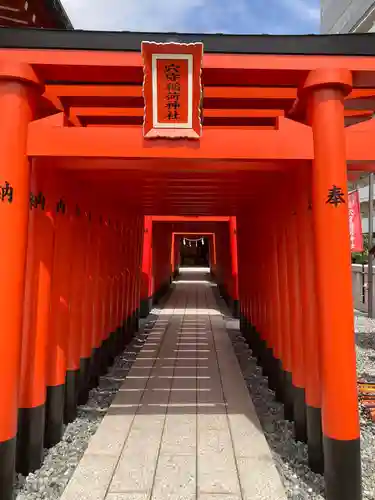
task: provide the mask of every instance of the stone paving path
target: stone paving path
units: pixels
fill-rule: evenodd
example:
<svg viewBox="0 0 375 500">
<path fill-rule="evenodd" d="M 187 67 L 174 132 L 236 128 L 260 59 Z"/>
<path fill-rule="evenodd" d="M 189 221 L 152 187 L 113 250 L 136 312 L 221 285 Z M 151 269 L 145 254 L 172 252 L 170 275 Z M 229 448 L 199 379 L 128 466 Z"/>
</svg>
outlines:
<svg viewBox="0 0 375 500">
<path fill-rule="evenodd" d="M 208 275 L 184 273 L 163 309 L 151 331 L 144 333 L 144 345 L 123 385 L 93 438 L 63 495 L 62 500 L 275 500 L 286 500 L 285 493 L 246 387 L 220 312 L 216 303 Z"/>
</svg>

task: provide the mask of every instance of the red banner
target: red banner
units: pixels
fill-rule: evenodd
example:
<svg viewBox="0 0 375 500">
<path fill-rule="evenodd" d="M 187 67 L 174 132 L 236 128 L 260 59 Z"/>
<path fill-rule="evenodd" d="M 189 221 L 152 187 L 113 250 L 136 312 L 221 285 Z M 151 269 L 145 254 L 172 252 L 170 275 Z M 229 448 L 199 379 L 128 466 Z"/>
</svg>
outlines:
<svg viewBox="0 0 375 500">
<path fill-rule="evenodd" d="M 362 228 L 360 210 L 359 194 L 357 190 L 350 193 L 348 197 L 349 221 L 350 239 L 352 252 L 363 252 L 363 245 Z"/>
<path fill-rule="evenodd" d="M 201 78 L 201 70 L 203 51 L 203 43 L 182 44 L 178 43 L 165 43 L 142 42 L 142 52 L 144 63 L 144 78 L 143 91 L 145 103 L 144 126 L 144 138 L 183 138 L 198 139 L 201 135 L 201 101 L 202 97 Z"/>
</svg>

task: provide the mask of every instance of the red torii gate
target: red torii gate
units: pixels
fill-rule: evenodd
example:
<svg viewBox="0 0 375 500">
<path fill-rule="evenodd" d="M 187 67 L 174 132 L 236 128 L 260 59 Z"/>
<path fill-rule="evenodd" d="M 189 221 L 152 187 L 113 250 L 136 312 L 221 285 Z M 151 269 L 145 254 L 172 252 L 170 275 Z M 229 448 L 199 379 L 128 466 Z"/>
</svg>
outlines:
<svg viewBox="0 0 375 500">
<path fill-rule="evenodd" d="M 17 413 L 20 407 L 19 458 L 18 470 L 29 472 L 41 463 L 45 417 L 48 446 L 60 438 L 65 395 L 65 421 L 74 418 L 78 385 L 80 399 L 133 331 L 139 314 L 144 216 L 235 216 L 237 221 L 239 284 L 242 327 L 284 404 L 287 417 L 295 421 L 298 439 L 307 439 L 311 466 L 320 471 L 324 457 L 327 500 L 360 500 L 361 494 L 359 431 L 356 381 L 346 183 L 348 170 L 373 171 L 375 159 L 373 144 L 374 122 L 370 119 L 375 108 L 375 53 L 367 35 L 327 37 L 233 37 L 196 35 L 206 45 L 203 62 L 204 108 L 207 112 L 200 142 L 159 140 L 152 143 L 144 141 L 141 124 L 143 63 L 140 52 L 141 34 L 60 33 L 1 29 L 0 38 L 0 102 L 2 113 L 0 140 L 0 225 L 2 237 L 0 252 L 0 314 L 3 322 L 0 334 L 0 390 L 3 398 L 0 416 L 0 489 L 5 500 L 11 499 L 16 451 Z M 154 35 L 151 39 L 166 40 L 168 35 Z M 191 35 L 176 38 L 194 42 Z M 162 250 L 170 256 L 169 244 Z M 24 355 L 20 366 L 21 341 Z M 48 349 L 43 349 L 48 335 Z"/>
<path fill-rule="evenodd" d="M 235 315 L 237 316 L 239 312 L 238 279 L 237 244 L 236 231 L 236 218 L 232 216 L 197 216 L 193 217 L 181 216 L 145 216 L 143 248 L 141 300 L 141 316 L 145 317 L 149 314 L 153 303 L 165 290 L 169 286 L 171 277 L 175 272 L 175 236 L 196 235 L 209 236 L 210 252 L 213 256 L 212 269 L 219 283 L 221 291 L 229 301 Z M 155 267 L 153 261 L 153 246 L 165 245 L 165 241 L 170 241 L 169 253 L 164 251 L 163 264 L 158 260 L 158 268 L 163 267 L 164 273 L 155 287 L 154 282 Z M 161 222 L 164 231 L 161 235 L 161 241 L 154 242 L 153 235 L 155 222 L 158 226 Z M 218 234 L 221 235 L 224 230 L 224 237 L 229 244 L 228 248 L 219 238 L 220 245 L 218 249 Z M 221 261 L 217 268 L 217 257 L 219 251 L 220 257 L 226 252 L 227 262 Z M 228 260 L 231 268 L 226 269 Z"/>
</svg>

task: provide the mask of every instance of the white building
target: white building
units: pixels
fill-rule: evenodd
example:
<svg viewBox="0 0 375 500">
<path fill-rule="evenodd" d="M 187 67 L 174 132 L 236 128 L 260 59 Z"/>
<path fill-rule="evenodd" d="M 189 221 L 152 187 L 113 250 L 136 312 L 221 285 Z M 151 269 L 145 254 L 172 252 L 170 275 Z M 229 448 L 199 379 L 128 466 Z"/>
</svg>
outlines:
<svg viewBox="0 0 375 500">
<path fill-rule="evenodd" d="M 368 227 L 368 213 L 369 203 L 368 205 L 369 196 L 368 177 L 367 175 L 361 179 L 358 183 L 359 190 L 360 206 L 362 222 L 362 232 L 367 233 L 369 228 Z M 375 232 L 375 216 L 373 219 L 373 227 Z M 373 202 L 374 210 L 375 214 L 375 203 L 374 205 L 375 198 L 374 194 Z"/>
<path fill-rule="evenodd" d="M 338 33 L 375 32 L 375 0 L 321 0 L 321 34 L 326 33 L 333 34 Z M 357 184 L 359 191 L 362 219 L 362 228 L 363 232 L 368 232 L 368 201 L 369 197 L 368 180 L 368 175 L 362 173 L 357 180 Z M 355 187 L 355 184 L 350 184 L 349 188 Z M 375 228 L 375 216 L 373 228 Z"/>
<path fill-rule="evenodd" d="M 321 0 L 321 33 L 342 33 L 365 32 L 375 31 L 373 28 L 375 20 L 375 0 Z"/>
</svg>

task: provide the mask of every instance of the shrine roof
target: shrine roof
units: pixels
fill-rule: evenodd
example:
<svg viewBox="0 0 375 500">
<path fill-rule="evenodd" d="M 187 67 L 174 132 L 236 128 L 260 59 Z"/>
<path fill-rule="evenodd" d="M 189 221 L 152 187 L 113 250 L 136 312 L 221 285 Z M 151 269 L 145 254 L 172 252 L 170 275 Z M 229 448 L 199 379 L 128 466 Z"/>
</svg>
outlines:
<svg viewBox="0 0 375 500">
<path fill-rule="evenodd" d="M 44 0 L 43 4 L 44 6 L 50 14 L 52 18 L 56 24 L 56 28 L 59 29 L 72 30 L 74 29 L 72 24 L 60 0 Z"/>
<path fill-rule="evenodd" d="M 191 43 L 200 41 L 204 43 L 205 53 L 244 54 L 304 55 L 351 56 L 375 56 L 375 34 L 371 33 L 327 35 L 241 35 L 219 34 L 187 34 L 169 33 L 84 31 L 76 30 L 68 31 L 33 29 L 0 28 L 0 48 L 56 49 L 77 50 L 124 51 L 139 52 L 142 41 Z"/>
</svg>

